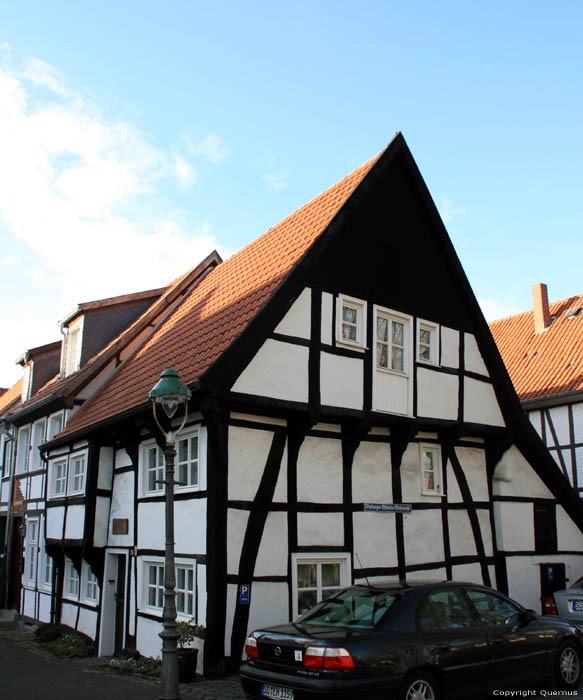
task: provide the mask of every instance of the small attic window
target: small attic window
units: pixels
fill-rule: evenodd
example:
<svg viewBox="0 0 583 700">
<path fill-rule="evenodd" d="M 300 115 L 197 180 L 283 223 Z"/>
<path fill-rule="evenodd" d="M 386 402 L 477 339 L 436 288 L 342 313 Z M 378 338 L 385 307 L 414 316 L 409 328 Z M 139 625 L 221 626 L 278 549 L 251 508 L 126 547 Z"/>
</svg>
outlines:
<svg viewBox="0 0 583 700">
<path fill-rule="evenodd" d="M 65 342 L 63 345 L 64 358 L 63 359 L 63 366 L 65 377 L 79 369 L 81 354 L 81 335 L 83 323 L 83 318 L 68 327 Z"/>
<path fill-rule="evenodd" d="M 578 315 L 583 308 L 583 307 L 579 306 L 571 309 L 566 313 L 566 318 L 571 319 Z"/>
</svg>

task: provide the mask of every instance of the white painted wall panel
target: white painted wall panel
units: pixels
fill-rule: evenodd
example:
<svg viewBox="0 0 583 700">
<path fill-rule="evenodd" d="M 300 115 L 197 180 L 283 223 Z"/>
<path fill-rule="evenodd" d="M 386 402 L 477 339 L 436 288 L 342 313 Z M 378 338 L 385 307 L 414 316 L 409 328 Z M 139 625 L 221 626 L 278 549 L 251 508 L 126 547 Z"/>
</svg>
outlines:
<svg viewBox="0 0 583 700">
<path fill-rule="evenodd" d="M 447 367 L 456 369 L 459 368 L 459 331 L 446 327 L 441 326 L 441 365 Z"/>
<path fill-rule="evenodd" d="M 447 466 L 447 498 L 448 502 L 453 503 L 458 503 L 463 501 L 459 485 L 450 461 L 448 459 Z"/>
<path fill-rule="evenodd" d="M 254 574 L 256 576 L 265 576 L 274 575 L 281 576 L 287 574 L 288 561 L 287 542 L 288 538 L 287 531 L 287 513 L 281 512 L 269 512 L 265 524 L 263 536 L 259 547 Z"/>
<path fill-rule="evenodd" d="M 128 609 L 128 634 L 134 637 L 136 630 L 136 625 L 135 614 L 137 609 L 136 592 L 137 589 L 136 584 L 136 565 L 135 567 L 136 559 L 130 555 L 128 561 L 129 594 Z"/>
<path fill-rule="evenodd" d="M 409 503 L 421 500 L 428 502 L 441 503 L 441 496 L 426 496 L 421 494 L 422 488 L 420 465 L 419 447 L 418 443 L 410 443 L 404 453 L 401 462 L 402 500 L 403 503 Z"/>
<path fill-rule="evenodd" d="M 124 547 L 133 546 L 134 542 L 134 492 L 135 476 L 134 472 L 124 472 L 120 474 L 114 474 L 111 506 L 110 513 L 110 524 L 108 530 L 108 541 L 110 546 L 120 546 Z M 122 519 L 128 519 L 128 535 L 113 535 L 111 524 L 117 518 Z M 155 523 L 140 523 L 140 526 L 146 528 L 156 527 L 163 530 L 163 519 Z M 125 461 L 124 456 L 127 457 L 126 451 L 118 451 L 117 456 L 116 463 Z"/>
<path fill-rule="evenodd" d="M 479 423 L 488 425 L 501 426 L 505 425 L 492 384 L 466 377 L 464 379 L 464 421 L 474 423 Z"/>
<path fill-rule="evenodd" d="M 228 509 L 227 514 L 227 574 L 238 574 L 240 561 L 241 551 L 248 522 L 249 512 L 235 509 Z"/>
<path fill-rule="evenodd" d="M 575 443 L 583 443 L 583 403 L 577 403 L 572 405 L 573 418 L 575 438 Z"/>
<path fill-rule="evenodd" d="M 504 454 L 495 469 L 493 481 L 493 495 L 510 496 L 524 496 L 536 498 L 554 498 L 551 493 L 530 465 L 516 447 L 512 446 Z"/>
<path fill-rule="evenodd" d="M 397 555 L 395 533 L 395 515 L 387 513 L 357 512 L 353 516 L 354 544 L 354 565 L 360 568 L 383 567 L 395 566 L 397 562 Z M 359 557 L 362 567 L 358 563 L 357 555 Z"/>
<path fill-rule="evenodd" d="M 489 376 L 489 374 L 478 346 L 475 336 L 469 333 L 464 333 L 464 370 L 487 376 Z"/>
<path fill-rule="evenodd" d="M 251 589 L 249 619 L 247 632 L 251 632 L 255 629 L 280 623 L 287 621 L 289 616 L 288 612 L 289 606 L 289 588 L 287 583 L 254 582 Z"/>
<path fill-rule="evenodd" d="M 496 531 L 496 536 L 498 549 L 506 551 L 534 551 L 534 512 L 532 503 L 494 502 L 494 515 Z"/>
<path fill-rule="evenodd" d="M 353 502 L 392 503 L 392 487 L 390 445 L 386 443 L 368 442 L 360 442 L 355 454 L 353 463 L 352 496 Z"/>
<path fill-rule="evenodd" d="M 300 449 L 297 462 L 297 493 L 299 501 L 310 502 L 321 502 L 342 503 L 342 461 L 341 440 L 332 438 L 306 437 Z"/>
<path fill-rule="evenodd" d="M 259 350 L 255 356 L 233 385 L 232 390 L 236 392 L 307 403 L 308 399 L 308 348 L 268 339 Z"/>
<path fill-rule="evenodd" d="M 98 488 L 103 489 L 110 489 L 112 484 L 112 476 L 114 457 L 114 450 L 110 447 L 101 447 L 99 455 L 98 482 Z"/>
<path fill-rule="evenodd" d="M 535 411 L 528 411 L 527 415 L 531 423 L 540 437 L 542 438 L 542 433 L 541 412 L 537 410 Z"/>
<path fill-rule="evenodd" d="M 36 615 L 36 608 L 35 603 L 36 599 L 36 595 L 35 591 L 27 588 L 21 588 L 21 614 L 27 617 L 35 619 Z"/>
<path fill-rule="evenodd" d="M 276 333 L 299 337 L 306 339 L 310 339 L 311 307 L 311 289 L 305 288 L 294 302 L 282 320 L 275 329 Z"/>
<path fill-rule="evenodd" d="M 559 445 L 566 445 L 570 444 L 569 423 L 569 414 L 567 406 L 557 406 L 549 409 L 548 410 L 556 436 Z M 550 425 L 547 425 L 547 440 L 549 445 L 554 445 L 554 438 L 551 431 Z"/>
<path fill-rule="evenodd" d="M 65 625 L 74 629 L 76 624 L 78 606 L 70 603 L 63 602 L 61 610 L 61 623 Z"/>
<path fill-rule="evenodd" d="M 136 638 L 137 644 L 137 649 L 141 655 L 152 658 L 161 658 L 161 641 L 158 635 L 162 629 L 162 620 L 156 621 L 138 616 L 137 621 L 137 634 Z"/>
<path fill-rule="evenodd" d="M 448 513 L 448 522 L 451 556 L 457 556 L 477 555 L 477 551 L 470 520 L 466 510 L 450 510 Z"/>
<path fill-rule="evenodd" d="M 334 406 L 359 410 L 363 409 L 363 360 L 321 352 L 321 404 L 329 406 Z"/>
<path fill-rule="evenodd" d="M 104 547 L 107 543 L 107 537 L 109 522 L 109 513 L 110 499 L 102 496 L 97 496 L 96 501 L 95 519 L 94 538 L 94 546 L 99 547 Z"/>
<path fill-rule="evenodd" d="M 43 593 L 39 593 L 38 621 L 46 623 L 50 622 L 51 614 L 51 596 Z"/>
<path fill-rule="evenodd" d="M 333 311 L 334 299 L 332 295 L 323 291 L 322 296 L 321 337 L 321 342 L 325 344 L 331 345 L 333 336 Z"/>
<path fill-rule="evenodd" d="M 410 379 L 406 376 L 376 370 L 373 374 L 373 408 L 379 411 L 407 415 L 409 411 L 410 395 Z"/>
<path fill-rule="evenodd" d="M 344 546 L 344 526 L 342 513 L 298 513 L 298 544 L 301 546 L 327 546 Z"/>
<path fill-rule="evenodd" d="M 579 551 L 583 550 L 583 533 L 571 519 L 567 514 L 562 506 L 557 504 L 556 510 L 557 532 L 557 536 L 558 550 Z"/>
<path fill-rule="evenodd" d="M 84 529 L 85 507 L 84 505 L 69 505 L 67 511 L 65 538 L 68 539 L 82 539 L 84 535 Z"/>
<path fill-rule="evenodd" d="M 63 526 L 65 511 L 65 507 L 63 506 L 57 507 L 47 508 L 46 516 L 47 538 L 50 539 L 63 539 Z"/>
<path fill-rule="evenodd" d="M 403 516 L 403 524 L 405 547 L 405 560 L 408 565 L 443 561 L 444 557 L 443 540 L 443 532 L 441 510 L 413 510 L 412 512 Z"/>
<path fill-rule="evenodd" d="M 198 499 L 175 501 L 175 530 L 176 552 L 202 554 L 206 554 L 206 522 L 207 498 L 202 498 Z M 163 529 L 164 520 L 160 520 L 159 528 Z"/>
<path fill-rule="evenodd" d="M 228 584 L 226 598 L 227 598 L 225 631 L 232 630 L 238 591 L 238 586 L 233 584 Z M 225 653 L 228 657 L 231 652 L 231 634 L 225 634 Z"/>
<path fill-rule="evenodd" d="M 413 582 L 416 581 L 442 581 L 447 579 L 447 573 L 445 568 L 439 568 L 437 569 L 429 569 L 412 572 L 407 574 L 407 581 Z"/>
<path fill-rule="evenodd" d="M 206 576 L 206 564 L 198 564 L 196 568 L 197 575 L 198 597 L 198 608 L 197 623 L 206 626 L 207 593 Z"/>
<path fill-rule="evenodd" d="M 116 451 L 115 456 L 115 468 L 121 468 L 132 465 L 131 459 L 125 450 L 126 449 L 121 449 Z"/>
<path fill-rule="evenodd" d="M 139 549 L 164 549 L 164 502 L 149 502 L 145 503 L 138 503 L 138 522 L 139 524 L 137 536 Z M 112 536 L 110 532 L 110 541 L 112 540 Z"/>
<path fill-rule="evenodd" d="M 483 509 L 478 509 L 477 512 L 485 552 L 486 556 L 493 556 L 493 546 L 492 529 L 489 510 Z"/>
<path fill-rule="evenodd" d="M 77 629 L 80 632 L 95 640 L 96 636 L 97 622 L 97 612 L 82 607 L 79 612 L 79 617 Z"/>
<path fill-rule="evenodd" d="M 459 378 L 455 375 L 440 373 L 424 367 L 417 367 L 417 415 L 424 417 L 434 417 L 453 420 L 457 419 L 458 411 Z"/>
<path fill-rule="evenodd" d="M 489 501 L 489 496 L 485 457 L 485 450 L 477 448 L 457 447 L 455 451 L 468 483 L 473 501 Z"/>
<path fill-rule="evenodd" d="M 44 497 L 43 488 L 42 489 L 44 478 L 42 474 L 30 478 L 30 492 L 29 499 L 39 499 Z"/>
<path fill-rule="evenodd" d="M 484 583 L 479 563 L 469 563 L 471 564 L 458 565 L 452 567 L 452 579 L 460 581 L 472 582 L 480 584 Z M 495 588 L 495 579 L 492 579 L 491 583 Z"/>
<path fill-rule="evenodd" d="M 228 496 L 229 500 L 245 500 L 252 501 L 255 497 L 273 441 L 274 432 L 263 430 L 256 430 L 234 426 L 230 426 L 228 430 L 228 451 L 229 457 Z"/>
</svg>

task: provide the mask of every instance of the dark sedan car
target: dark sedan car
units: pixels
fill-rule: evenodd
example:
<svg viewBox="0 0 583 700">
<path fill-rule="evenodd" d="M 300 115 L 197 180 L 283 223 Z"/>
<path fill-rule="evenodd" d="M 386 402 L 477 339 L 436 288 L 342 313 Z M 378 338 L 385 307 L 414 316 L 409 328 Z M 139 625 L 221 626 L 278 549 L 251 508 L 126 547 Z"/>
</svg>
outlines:
<svg viewBox="0 0 583 700">
<path fill-rule="evenodd" d="M 272 700 L 309 700 L 315 698 L 385 700 L 394 696 L 406 700 L 437 700 L 441 698 L 473 698 L 499 689 L 526 688 L 554 680 L 561 689 L 576 689 L 581 681 L 583 635 L 578 629 L 556 618 L 539 617 L 502 594 L 484 586 L 468 583 L 444 582 L 419 585 L 357 585 L 342 590 L 310 609 L 294 622 L 255 631 L 247 640 L 245 648 L 247 659 L 239 671 L 242 686 L 247 698 L 268 698 Z"/>
</svg>

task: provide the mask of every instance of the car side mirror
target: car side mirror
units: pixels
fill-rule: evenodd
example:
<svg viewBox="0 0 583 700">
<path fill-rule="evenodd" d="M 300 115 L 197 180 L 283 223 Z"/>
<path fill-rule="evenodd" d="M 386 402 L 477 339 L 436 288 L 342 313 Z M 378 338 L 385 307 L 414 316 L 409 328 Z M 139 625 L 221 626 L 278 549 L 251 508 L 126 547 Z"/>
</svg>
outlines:
<svg viewBox="0 0 583 700">
<path fill-rule="evenodd" d="M 530 609 L 526 609 L 520 612 L 521 621 L 523 624 L 527 624 L 537 619 L 538 619 L 538 615 L 534 610 Z"/>
</svg>

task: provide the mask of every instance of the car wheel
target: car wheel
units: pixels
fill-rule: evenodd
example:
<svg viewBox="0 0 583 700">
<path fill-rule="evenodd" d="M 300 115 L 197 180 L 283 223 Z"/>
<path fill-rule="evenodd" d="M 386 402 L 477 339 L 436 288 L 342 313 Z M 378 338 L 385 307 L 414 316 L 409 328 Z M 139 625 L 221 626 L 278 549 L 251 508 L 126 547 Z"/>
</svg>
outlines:
<svg viewBox="0 0 583 700">
<path fill-rule="evenodd" d="M 439 700 L 439 691 L 438 686 L 435 680 L 430 674 L 421 671 L 409 674 L 405 679 L 401 689 L 400 700 Z"/>
<path fill-rule="evenodd" d="M 578 646 L 573 642 L 565 642 L 560 647 L 555 659 L 555 675 L 557 686 L 561 689 L 573 689 L 578 687 L 581 680 L 582 668 L 581 652 Z"/>
</svg>

